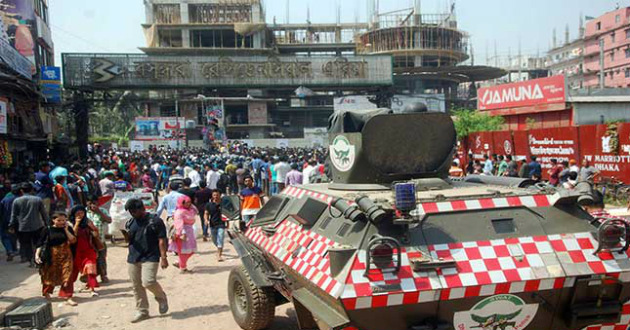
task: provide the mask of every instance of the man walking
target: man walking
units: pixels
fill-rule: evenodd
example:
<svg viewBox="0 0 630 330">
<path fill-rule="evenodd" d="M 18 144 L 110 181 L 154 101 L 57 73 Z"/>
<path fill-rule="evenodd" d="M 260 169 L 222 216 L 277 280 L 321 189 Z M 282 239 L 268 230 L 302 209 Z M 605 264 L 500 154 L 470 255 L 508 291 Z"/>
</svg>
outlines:
<svg viewBox="0 0 630 330">
<path fill-rule="evenodd" d="M 206 226 L 210 228 L 212 241 L 218 250 L 218 256 L 217 258 L 218 262 L 223 262 L 222 254 L 223 252 L 226 223 L 222 218 L 221 201 L 222 203 L 222 193 L 218 190 L 213 190 L 211 201 L 206 205 L 205 212 L 205 218 L 204 218 Z"/>
<path fill-rule="evenodd" d="M 244 181 L 246 188 L 240 192 L 241 204 L 241 214 L 242 216 L 241 229 L 244 229 L 246 224 L 255 217 L 258 212 L 263 206 L 263 200 L 264 194 L 261 188 L 254 185 L 254 179 L 249 175 L 245 177 Z"/>
<path fill-rule="evenodd" d="M 138 199 L 130 199 L 124 207 L 133 217 L 126 223 L 126 229 L 129 234 L 128 261 L 128 272 L 133 288 L 137 312 L 131 322 L 136 323 L 149 318 L 147 289 L 153 294 L 159 306 L 159 314 L 166 314 L 169 309 L 167 297 L 161 286 L 157 281 L 157 272 L 160 267 L 164 269 L 168 268 L 167 253 L 167 236 L 165 224 L 157 215 L 147 213 L 143 202 Z"/>
<path fill-rule="evenodd" d="M 210 200 L 212 195 L 213 191 L 207 188 L 206 182 L 202 180 L 199 184 L 200 189 L 195 193 L 193 201 L 195 206 L 199 212 L 202 227 L 203 239 L 204 242 L 208 241 L 209 233 L 207 224 L 204 217 L 206 210 L 206 206 Z"/>
<path fill-rule="evenodd" d="M 161 217 L 164 210 L 168 211 L 167 212 L 167 220 L 172 217 L 176 209 L 177 205 L 177 200 L 180 198 L 178 197 L 185 196 L 178 191 L 180 186 L 176 183 L 171 183 L 169 186 L 169 190 L 168 195 L 164 196 L 158 207 L 156 211 L 158 216 Z"/>
<path fill-rule="evenodd" d="M 12 206 L 10 225 L 10 231 L 17 232 L 18 239 L 20 243 L 20 247 L 21 263 L 29 262 L 31 267 L 35 267 L 34 258 L 34 247 L 39 241 L 45 224 L 49 222 L 48 214 L 41 198 L 33 195 L 33 186 L 29 183 L 23 183 L 20 188 L 20 197 L 16 198 Z"/>
</svg>

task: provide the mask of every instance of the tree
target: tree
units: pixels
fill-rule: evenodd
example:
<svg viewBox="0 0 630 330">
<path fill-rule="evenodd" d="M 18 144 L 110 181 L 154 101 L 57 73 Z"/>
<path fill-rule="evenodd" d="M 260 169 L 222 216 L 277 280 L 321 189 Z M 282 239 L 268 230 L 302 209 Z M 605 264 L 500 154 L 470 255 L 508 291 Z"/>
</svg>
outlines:
<svg viewBox="0 0 630 330">
<path fill-rule="evenodd" d="M 466 109 L 456 109 L 451 112 L 455 118 L 454 122 L 458 138 L 464 138 L 471 134 L 477 132 L 494 131 L 501 130 L 506 120 L 500 116 L 491 116 L 474 110 Z"/>
</svg>

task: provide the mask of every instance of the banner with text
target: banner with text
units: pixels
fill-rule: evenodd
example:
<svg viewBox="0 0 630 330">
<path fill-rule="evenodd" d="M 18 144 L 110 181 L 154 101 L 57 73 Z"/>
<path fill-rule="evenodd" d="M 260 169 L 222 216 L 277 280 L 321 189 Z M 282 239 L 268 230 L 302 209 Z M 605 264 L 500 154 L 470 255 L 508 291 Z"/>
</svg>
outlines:
<svg viewBox="0 0 630 330">
<path fill-rule="evenodd" d="M 554 76 L 552 77 L 544 78 L 509 84 L 495 86 L 487 88 L 482 88 L 478 90 L 478 110 L 487 110 L 514 108 L 547 104 L 566 103 L 566 95 L 565 80 L 564 76 Z"/>
<path fill-rule="evenodd" d="M 473 154 L 473 158 L 481 160 L 484 154 L 512 155 L 519 159 L 536 155 L 543 168 L 543 178 L 548 179 L 547 169 L 551 168 L 551 159 L 557 159 L 559 163 L 565 161 L 576 160 L 580 166 L 583 160 L 587 160 L 606 177 L 615 177 L 630 185 L 630 123 L 622 124 L 594 125 L 575 127 L 541 129 L 525 131 L 501 132 L 486 132 L 470 134 L 467 139 L 468 153 Z"/>
<path fill-rule="evenodd" d="M 118 55 L 100 54 L 63 54 L 64 82 L 65 88 L 93 88 L 97 89 L 120 88 L 143 88 L 194 87 L 228 87 L 267 88 L 273 86 L 360 86 L 389 86 L 393 84 L 391 56 L 310 57 L 290 56 L 221 56 L 150 56 L 139 54 L 122 54 Z"/>
</svg>

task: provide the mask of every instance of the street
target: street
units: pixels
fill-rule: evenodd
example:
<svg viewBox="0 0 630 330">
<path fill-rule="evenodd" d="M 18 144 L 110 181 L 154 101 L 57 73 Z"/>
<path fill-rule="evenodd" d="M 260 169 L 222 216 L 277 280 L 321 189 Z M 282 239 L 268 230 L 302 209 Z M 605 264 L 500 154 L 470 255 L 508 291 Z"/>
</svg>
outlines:
<svg viewBox="0 0 630 330">
<path fill-rule="evenodd" d="M 53 310 L 54 320 L 67 317 L 71 325 L 63 329 L 122 330 L 147 329 L 216 329 L 235 330 L 239 328 L 233 320 L 229 305 L 226 287 L 230 269 L 240 265 L 236 255 L 229 244 L 226 243 L 225 262 L 217 263 L 213 243 L 199 241 L 199 253 L 192 258 L 189 264 L 194 273 L 181 275 L 176 267 L 170 266 L 167 270 L 159 272 L 159 281 L 169 296 L 170 312 L 162 317 L 157 314 L 157 304 L 151 299 L 151 319 L 137 324 L 130 323 L 134 313 L 134 302 L 126 267 L 126 248 L 120 246 L 108 247 L 108 266 L 110 282 L 99 289 L 99 297 L 90 298 L 88 294 L 77 292 L 81 286 L 80 282 L 75 283 L 77 307 L 66 306 L 57 298 L 53 298 Z M 23 299 L 41 296 L 40 278 L 36 271 L 16 262 L 9 264 L 3 259 L 0 263 L 0 282 L 1 300 L 9 300 L 15 296 Z M 293 308 L 288 304 L 277 308 L 277 318 L 270 329 L 298 329 Z M 178 258 L 169 255 L 169 262 L 173 263 Z"/>
</svg>

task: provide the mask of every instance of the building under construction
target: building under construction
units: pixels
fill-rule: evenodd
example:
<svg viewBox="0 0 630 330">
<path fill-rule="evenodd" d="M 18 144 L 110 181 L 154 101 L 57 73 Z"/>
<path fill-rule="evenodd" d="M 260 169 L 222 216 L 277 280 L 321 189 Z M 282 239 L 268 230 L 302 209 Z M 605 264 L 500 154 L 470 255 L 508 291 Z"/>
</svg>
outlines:
<svg viewBox="0 0 630 330">
<path fill-rule="evenodd" d="M 147 41 L 147 46 L 140 48 L 145 55 L 123 63 L 119 57 L 111 58 L 104 54 L 64 54 L 66 88 L 75 90 L 130 89 L 149 98 L 145 105 L 147 117 L 183 116 L 195 122 L 197 131 L 207 125 L 208 104 L 220 104 L 223 110 L 225 130 L 229 139 L 304 138 L 304 129 L 326 127 L 328 118 L 335 109 L 334 99 L 354 95 L 371 97 L 383 104 L 384 99 L 396 98 L 399 107 L 406 102 L 434 99 L 443 104 L 437 109 L 445 111 L 453 104 L 469 100 L 468 95 L 458 94 L 458 85 L 497 78 L 505 73 L 501 70 L 487 67 L 461 66 L 471 54 L 468 35 L 458 27 L 454 7 L 446 14 L 422 14 L 420 0 L 416 0 L 413 7 L 381 14 L 374 0 L 368 0 L 369 18 L 367 22 L 343 23 L 339 12 L 335 23 L 312 23 L 309 16 L 305 23 L 289 23 L 288 15 L 285 23 L 268 22 L 260 0 L 145 0 L 146 22 L 143 26 Z M 84 71 L 111 62 L 111 77 L 85 75 Z M 128 84 L 131 78 L 147 72 L 147 66 L 151 71 L 151 80 L 142 80 L 146 85 Z M 191 75 L 179 67 L 164 64 L 190 62 L 195 62 Z M 159 65 L 138 65 L 139 61 L 158 61 Z M 206 74 L 202 77 L 194 78 L 196 69 Z M 230 82 L 223 82 L 227 76 L 241 78 Z"/>
</svg>

